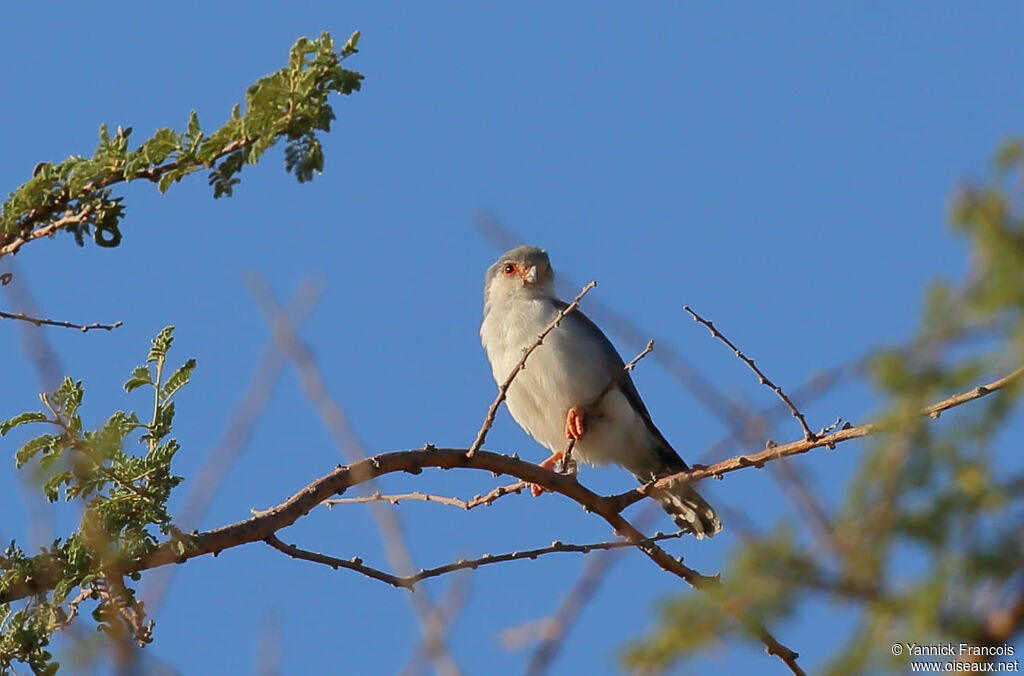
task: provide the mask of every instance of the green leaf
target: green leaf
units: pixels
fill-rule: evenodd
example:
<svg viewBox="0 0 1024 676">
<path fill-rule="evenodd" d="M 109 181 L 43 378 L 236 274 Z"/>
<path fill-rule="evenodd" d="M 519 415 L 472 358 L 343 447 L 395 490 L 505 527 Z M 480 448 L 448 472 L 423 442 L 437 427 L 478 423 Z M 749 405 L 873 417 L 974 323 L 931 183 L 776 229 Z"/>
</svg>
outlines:
<svg viewBox="0 0 1024 676">
<path fill-rule="evenodd" d="M 35 411 L 33 412 L 27 412 L 20 414 L 0 423 L 0 436 L 4 436 L 13 428 L 26 424 L 36 422 L 45 422 L 49 418 L 42 412 Z"/>
<path fill-rule="evenodd" d="M 84 389 L 81 381 L 75 381 L 66 375 L 60 387 L 54 394 L 54 400 L 57 405 L 66 418 L 72 418 L 75 414 L 80 405 L 84 395 Z"/>
<path fill-rule="evenodd" d="M 149 366 L 137 366 L 134 370 L 130 378 L 124 383 L 123 387 L 126 392 L 131 392 L 139 387 L 152 383 L 152 375 Z"/>
<path fill-rule="evenodd" d="M 15 455 L 17 469 L 21 467 L 30 460 L 41 450 L 49 446 L 57 437 L 47 434 L 35 438 L 29 441 L 20 448 Z"/>
<path fill-rule="evenodd" d="M 165 402 L 184 386 L 189 383 L 192 374 L 196 366 L 196 359 L 189 359 L 168 378 L 161 390 L 160 396 Z"/>
<path fill-rule="evenodd" d="M 166 357 L 166 354 L 173 342 L 173 334 L 175 326 L 171 325 L 164 328 L 159 333 L 152 341 L 152 345 L 147 357 L 147 362 L 150 363 L 161 361 Z"/>
</svg>

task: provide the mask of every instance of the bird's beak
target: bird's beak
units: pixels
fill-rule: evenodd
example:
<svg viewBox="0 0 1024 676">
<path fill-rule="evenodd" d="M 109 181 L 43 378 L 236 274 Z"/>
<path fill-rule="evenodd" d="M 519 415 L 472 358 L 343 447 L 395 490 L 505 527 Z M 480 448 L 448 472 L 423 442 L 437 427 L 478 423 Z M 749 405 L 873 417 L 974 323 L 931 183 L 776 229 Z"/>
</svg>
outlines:
<svg viewBox="0 0 1024 676">
<path fill-rule="evenodd" d="M 527 269 L 523 275 L 524 283 L 529 284 L 534 284 L 537 280 L 538 273 L 537 270 L 537 266 L 533 265 Z"/>
</svg>

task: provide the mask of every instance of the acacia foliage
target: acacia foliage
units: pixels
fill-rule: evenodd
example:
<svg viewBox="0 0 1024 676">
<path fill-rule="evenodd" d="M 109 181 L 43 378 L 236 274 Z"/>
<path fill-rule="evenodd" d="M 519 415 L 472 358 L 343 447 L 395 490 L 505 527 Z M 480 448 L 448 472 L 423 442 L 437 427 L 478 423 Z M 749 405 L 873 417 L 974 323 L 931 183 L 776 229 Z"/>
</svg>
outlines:
<svg viewBox="0 0 1024 676">
<path fill-rule="evenodd" d="M 328 131 L 336 117 L 329 98 L 332 93 L 347 95 L 360 90 L 363 77 L 360 73 L 342 67 L 342 62 L 357 51 L 358 31 L 337 52 L 330 34 L 325 32 L 317 39 L 300 38 L 291 48 L 287 66 L 254 82 L 246 91 L 245 109 L 236 103 L 226 123 L 210 133 L 204 132 L 193 109 L 183 132 L 163 127 L 133 149 L 129 147 L 132 128 L 118 126 L 112 135 L 105 124 L 100 126 L 99 143 L 91 157 L 73 155 L 58 163 L 40 162 L 29 180 L 10 193 L 0 208 L 0 257 L 35 237 L 61 230 L 71 232 L 80 246 L 88 235 L 100 246 L 116 247 L 123 237 L 120 228 L 125 212 L 124 198 L 114 195 L 113 185 L 138 180 L 152 181 L 162 193 L 190 174 L 205 170 L 215 198 L 232 195 L 244 165 L 257 163 L 266 151 L 280 141 L 285 140 L 285 168 L 303 183 L 324 170 L 324 154 L 318 133 Z"/>
<path fill-rule="evenodd" d="M 817 673 L 841 675 L 906 671 L 908 658 L 894 656 L 888 646 L 902 641 L 999 646 L 1024 631 L 1024 472 L 1014 440 L 999 435 L 1022 419 L 1020 379 L 1004 390 L 947 413 L 940 421 L 920 417 L 919 411 L 930 402 L 1014 371 L 1024 362 L 1024 213 L 1020 212 L 1024 145 L 1014 140 L 998 151 L 991 181 L 962 188 L 951 203 L 950 220 L 953 230 L 968 240 L 970 267 L 960 283 L 934 282 L 925 295 L 920 325 L 913 339 L 901 348 L 880 350 L 869 363 L 872 382 L 883 404 L 878 416 L 889 430 L 867 444 L 854 477 L 828 477 L 831 493 L 840 496 L 815 537 L 793 527 L 792 515 L 781 519 L 770 532 L 741 538 L 722 577 L 725 594 L 751 617 L 784 633 L 785 622 L 810 603 L 828 603 L 850 613 L 852 630 L 834 633 L 840 646 L 824 664 L 810 667 Z M 647 672 L 663 671 L 692 654 L 713 649 L 726 635 L 751 640 L 707 595 L 687 594 L 661 600 L 654 625 L 622 652 L 623 666 Z"/>
<path fill-rule="evenodd" d="M 79 502 L 82 516 L 76 531 L 31 554 L 12 541 L 0 555 L 0 600 L 14 590 L 37 590 L 22 600 L 0 604 L 0 672 L 5 673 L 24 663 L 36 674 L 55 674 L 60 667 L 48 648 L 54 633 L 68 626 L 88 604 L 96 627 L 118 642 L 150 643 L 153 628 L 132 586 L 139 573 L 122 574 L 127 562 L 141 560 L 162 541 L 183 554 L 192 539 L 174 526 L 166 506 L 172 490 L 183 480 L 170 470 L 179 443 L 170 436 L 175 412 L 173 396 L 188 383 L 197 363 L 190 358 L 168 375 L 167 354 L 173 342 L 173 327 L 167 327 L 154 338 L 145 363 L 134 369 L 124 386 L 126 392 L 149 391 L 152 397 L 146 413 L 115 411 L 101 426 L 89 429 L 79 412 L 85 393 L 82 382 L 66 377 L 57 391 L 41 395 L 44 410 L 25 412 L 0 423 L 0 436 L 24 425 L 42 425 L 49 429 L 26 442 L 14 455 L 19 468 L 31 462 L 41 477 L 41 488 L 47 499 Z M 358 92 L 364 76 L 340 65 L 357 51 L 358 31 L 338 51 L 326 31 L 317 39 L 300 39 L 292 46 L 286 66 L 258 80 L 247 88 L 244 109 L 236 103 L 226 123 L 210 133 L 204 131 L 194 110 L 182 132 L 164 128 L 131 149 L 131 128 L 117 127 L 113 134 L 102 124 L 99 144 L 91 157 L 74 155 L 61 162 L 38 164 L 29 180 L 11 193 L 0 208 L 0 258 L 34 239 L 65 229 L 82 245 L 88 235 L 100 246 L 118 246 L 126 207 L 113 188 L 128 181 L 149 180 L 162 192 L 191 174 L 205 170 L 215 198 L 231 196 L 244 166 L 258 162 L 267 150 L 283 139 L 285 168 L 301 182 L 309 181 L 325 168 L 320 133 L 329 131 L 336 117 L 329 95 Z"/>
</svg>

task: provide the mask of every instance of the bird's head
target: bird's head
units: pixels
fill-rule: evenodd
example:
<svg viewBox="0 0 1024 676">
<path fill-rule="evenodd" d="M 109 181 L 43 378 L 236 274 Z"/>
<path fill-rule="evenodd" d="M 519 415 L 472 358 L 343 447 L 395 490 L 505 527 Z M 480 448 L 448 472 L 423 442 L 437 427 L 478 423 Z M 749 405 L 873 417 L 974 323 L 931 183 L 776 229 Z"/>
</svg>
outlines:
<svg viewBox="0 0 1024 676">
<path fill-rule="evenodd" d="M 519 246 L 506 252 L 488 269 L 485 279 L 485 302 L 491 302 L 500 299 L 543 297 L 554 296 L 553 285 L 554 276 L 547 252 L 534 246 Z"/>
</svg>

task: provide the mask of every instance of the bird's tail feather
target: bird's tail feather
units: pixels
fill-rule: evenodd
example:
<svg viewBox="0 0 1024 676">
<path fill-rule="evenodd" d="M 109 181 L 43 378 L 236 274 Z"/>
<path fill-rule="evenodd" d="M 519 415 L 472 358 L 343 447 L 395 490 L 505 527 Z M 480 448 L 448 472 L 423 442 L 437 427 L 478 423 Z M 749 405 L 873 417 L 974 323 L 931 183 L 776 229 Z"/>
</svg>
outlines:
<svg viewBox="0 0 1024 676">
<path fill-rule="evenodd" d="M 671 482 L 667 488 L 654 489 L 650 493 L 681 529 L 691 531 L 699 539 L 713 536 L 722 529 L 721 521 L 715 511 L 692 487 L 687 481 Z"/>
</svg>

